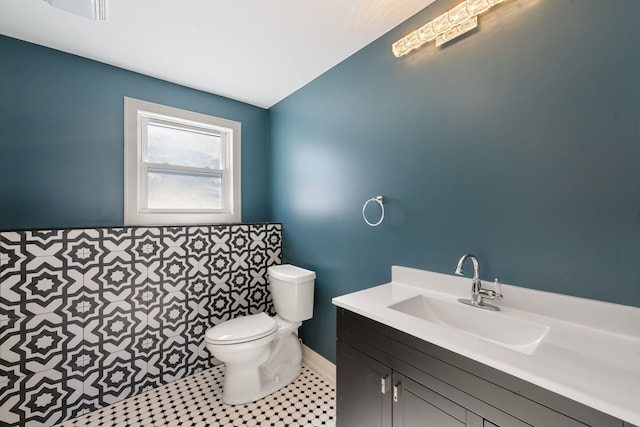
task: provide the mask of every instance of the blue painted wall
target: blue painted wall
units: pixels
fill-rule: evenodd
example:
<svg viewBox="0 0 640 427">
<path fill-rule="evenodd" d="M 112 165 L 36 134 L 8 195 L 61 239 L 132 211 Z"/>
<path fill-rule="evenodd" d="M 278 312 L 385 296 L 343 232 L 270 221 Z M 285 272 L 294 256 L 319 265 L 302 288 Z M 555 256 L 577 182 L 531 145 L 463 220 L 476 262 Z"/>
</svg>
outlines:
<svg viewBox="0 0 640 427">
<path fill-rule="evenodd" d="M 455 1 L 437 2 L 272 108 L 273 182 L 273 220 L 284 223 L 284 253 L 286 260 L 317 271 L 315 317 L 303 325 L 302 335 L 309 346 L 334 360 L 335 321 L 331 297 L 390 281 L 390 267 L 395 264 L 452 273 L 460 256 L 470 251 L 479 257 L 482 278 L 533 288 L 636 306 L 640 306 L 640 22 L 640 3 L 636 0 L 512 0 L 481 16 L 479 30 L 443 49 L 430 45 L 400 60 L 392 56 L 390 46 L 396 40 L 449 8 Z M 360 213 L 365 200 L 379 194 L 385 196 L 387 217 L 379 228 L 366 227 Z"/>
<path fill-rule="evenodd" d="M 0 229 L 102 226 L 123 226 L 123 97 L 127 96 L 226 118 L 242 122 L 242 197 L 244 222 L 268 221 L 270 216 L 270 111 L 242 103 L 28 43 L 0 36 Z"/>
<path fill-rule="evenodd" d="M 335 322 L 331 297 L 389 281 L 391 265 L 397 264 L 451 273 L 459 257 L 468 250 L 480 257 L 482 277 L 533 288 L 640 306 L 640 77 L 640 3 L 636 0 L 511 0 L 481 17 L 479 30 L 441 50 L 430 45 L 403 59 L 393 58 L 389 47 L 394 41 L 455 4 L 454 0 L 440 0 L 268 111 L 0 35 L 0 229 L 105 226 L 122 226 L 123 95 L 228 118 L 243 122 L 243 221 L 283 221 L 285 260 L 318 271 L 315 317 L 303 325 L 302 335 L 308 345 L 332 360 L 334 356 Z M 368 228 L 359 214 L 364 200 L 379 194 L 385 195 L 387 214 L 381 227 Z"/>
</svg>

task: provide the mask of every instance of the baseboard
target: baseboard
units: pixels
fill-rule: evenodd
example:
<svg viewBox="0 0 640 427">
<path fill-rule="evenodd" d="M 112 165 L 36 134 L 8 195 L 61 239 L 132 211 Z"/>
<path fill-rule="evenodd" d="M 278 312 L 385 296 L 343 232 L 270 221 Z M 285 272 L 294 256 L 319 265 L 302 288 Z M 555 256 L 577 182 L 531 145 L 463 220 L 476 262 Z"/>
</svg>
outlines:
<svg viewBox="0 0 640 427">
<path fill-rule="evenodd" d="M 306 366 L 314 371 L 333 386 L 335 387 L 336 383 L 336 368 L 334 364 L 310 348 L 303 344 L 302 345 L 302 361 Z"/>
</svg>

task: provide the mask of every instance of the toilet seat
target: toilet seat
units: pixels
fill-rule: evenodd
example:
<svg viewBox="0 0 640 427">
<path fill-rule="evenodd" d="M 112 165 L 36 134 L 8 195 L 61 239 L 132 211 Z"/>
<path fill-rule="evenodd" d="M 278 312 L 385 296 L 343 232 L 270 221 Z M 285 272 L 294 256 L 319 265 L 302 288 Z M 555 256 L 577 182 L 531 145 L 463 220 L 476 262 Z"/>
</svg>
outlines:
<svg viewBox="0 0 640 427">
<path fill-rule="evenodd" d="M 222 345 L 226 345 L 242 343 L 253 341 L 275 333 L 278 328 L 276 321 L 264 313 L 253 314 L 232 319 L 221 323 L 211 328 L 206 331 L 206 341 L 211 344 Z"/>
</svg>

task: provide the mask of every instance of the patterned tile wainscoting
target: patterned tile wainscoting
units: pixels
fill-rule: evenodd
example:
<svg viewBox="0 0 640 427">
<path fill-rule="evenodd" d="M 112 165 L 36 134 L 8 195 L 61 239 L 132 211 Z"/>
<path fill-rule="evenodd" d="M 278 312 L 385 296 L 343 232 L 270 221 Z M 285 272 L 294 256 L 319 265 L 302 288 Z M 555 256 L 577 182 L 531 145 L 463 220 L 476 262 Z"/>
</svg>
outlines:
<svg viewBox="0 0 640 427">
<path fill-rule="evenodd" d="M 233 317 L 265 311 L 274 314 L 267 286 L 267 267 L 281 262 L 281 224 L 243 224 L 188 227 L 140 227 L 0 232 L 0 425 L 32 426 L 53 425 L 210 367 L 213 362 L 204 346 L 203 336 L 207 327 Z"/>
</svg>

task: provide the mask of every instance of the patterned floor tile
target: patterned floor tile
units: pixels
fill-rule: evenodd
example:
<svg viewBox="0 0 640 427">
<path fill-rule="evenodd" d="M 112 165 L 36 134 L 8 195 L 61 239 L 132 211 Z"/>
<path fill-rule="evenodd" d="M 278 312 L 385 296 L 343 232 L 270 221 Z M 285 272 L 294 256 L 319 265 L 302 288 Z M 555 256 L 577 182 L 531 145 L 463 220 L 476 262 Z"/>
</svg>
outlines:
<svg viewBox="0 0 640 427">
<path fill-rule="evenodd" d="M 258 401 L 242 405 L 226 405 L 221 401 L 224 367 L 220 365 L 186 378 L 143 393 L 139 395 L 58 425 L 58 427 L 114 427 L 122 425 L 139 426 L 223 427 L 228 426 L 261 426 L 278 427 L 335 426 L 335 389 L 313 371 L 304 366 L 301 375 L 292 383 L 280 390 Z"/>
</svg>

